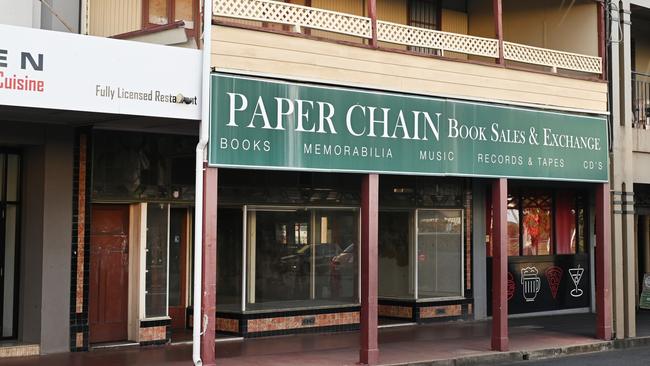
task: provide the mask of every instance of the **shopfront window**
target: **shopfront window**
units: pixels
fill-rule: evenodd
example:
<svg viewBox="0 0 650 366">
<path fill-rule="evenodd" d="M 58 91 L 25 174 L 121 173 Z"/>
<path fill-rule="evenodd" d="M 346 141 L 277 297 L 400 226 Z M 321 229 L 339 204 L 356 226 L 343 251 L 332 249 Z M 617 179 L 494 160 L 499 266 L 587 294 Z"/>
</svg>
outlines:
<svg viewBox="0 0 650 366">
<path fill-rule="evenodd" d="M 379 241 L 378 245 L 379 257 L 379 296 L 389 298 L 414 298 L 415 294 L 414 288 L 415 278 L 413 271 L 414 263 L 414 211 L 382 211 L 379 215 Z"/>
<path fill-rule="evenodd" d="M 507 215 L 508 249 L 508 256 L 528 256 L 583 253 L 587 251 L 585 241 L 586 225 L 585 221 L 586 217 L 585 195 L 580 191 L 568 189 L 521 189 L 515 188 L 509 193 Z M 487 219 L 488 256 L 492 255 L 492 238 L 493 222 L 491 214 L 491 201 L 488 206 Z"/>
<path fill-rule="evenodd" d="M 246 249 L 247 275 L 247 295 L 246 310 L 258 310 L 354 303 L 358 303 L 358 253 L 359 231 L 358 208 L 272 207 L 247 207 L 246 212 L 247 228 Z"/>
<path fill-rule="evenodd" d="M 551 227 L 551 195 L 547 193 L 542 193 L 536 192 L 523 197 L 522 214 L 523 212 L 523 255 L 548 255 L 553 254 L 553 249 L 551 243 L 551 238 L 552 234 Z"/>
<path fill-rule="evenodd" d="M 519 202 L 519 198 L 516 196 L 508 195 L 507 218 L 508 247 L 508 256 L 518 256 L 520 253 L 520 221 Z"/>
<path fill-rule="evenodd" d="M 379 296 L 386 298 L 409 299 L 431 299 L 463 296 L 464 262 L 463 237 L 463 180 L 444 178 L 385 176 L 380 181 L 380 200 L 381 210 L 379 214 Z"/>
<path fill-rule="evenodd" d="M 417 211 L 418 241 L 418 298 L 427 298 L 462 296 L 463 261 L 462 238 L 462 210 L 435 210 L 426 209 Z"/>
<path fill-rule="evenodd" d="M 148 203 L 147 205 L 145 263 L 145 317 L 150 318 L 162 317 L 167 316 L 168 288 L 168 272 L 169 242 L 168 232 L 169 222 L 169 204 Z"/>
<path fill-rule="evenodd" d="M 243 273 L 242 269 L 243 223 L 243 211 L 242 207 L 227 207 L 225 208 L 219 208 L 217 214 L 218 219 L 217 222 L 217 266 L 218 270 L 217 291 L 217 308 L 221 311 L 242 311 L 242 277 Z"/>
<path fill-rule="evenodd" d="M 110 131 L 96 131 L 93 136 L 93 162 L 92 169 L 93 179 L 92 198 L 96 200 L 179 201 L 194 202 L 194 165 L 196 137 L 186 136 Z"/>
</svg>

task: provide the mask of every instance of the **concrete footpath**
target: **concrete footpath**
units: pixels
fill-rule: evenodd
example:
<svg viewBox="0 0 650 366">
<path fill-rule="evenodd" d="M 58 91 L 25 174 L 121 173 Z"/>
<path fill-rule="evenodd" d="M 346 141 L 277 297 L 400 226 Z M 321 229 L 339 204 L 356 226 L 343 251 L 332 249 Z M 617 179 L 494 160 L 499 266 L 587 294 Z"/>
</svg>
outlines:
<svg viewBox="0 0 650 366">
<path fill-rule="evenodd" d="M 490 321 L 464 322 L 450 322 L 382 328 L 379 334 L 381 365 L 492 365 L 507 364 L 519 361 L 545 359 L 567 355 L 595 352 L 637 346 L 650 345 L 650 318 L 646 319 L 648 327 L 639 327 L 641 337 L 627 340 L 603 341 L 595 340 L 595 318 L 592 313 L 560 316 L 510 319 L 510 352 L 490 352 Z M 223 341 L 217 343 L 218 365 L 276 366 L 297 365 L 355 365 L 358 360 L 358 332 L 290 335 L 242 340 Z M 51 365 L 89 365 L 94 366 L 147 365 L 191 365 L 191 344 L 151 347 L 117 348 L 78 353 L 70 353 L 0 360 L 2 366 Z"/>
</svg>

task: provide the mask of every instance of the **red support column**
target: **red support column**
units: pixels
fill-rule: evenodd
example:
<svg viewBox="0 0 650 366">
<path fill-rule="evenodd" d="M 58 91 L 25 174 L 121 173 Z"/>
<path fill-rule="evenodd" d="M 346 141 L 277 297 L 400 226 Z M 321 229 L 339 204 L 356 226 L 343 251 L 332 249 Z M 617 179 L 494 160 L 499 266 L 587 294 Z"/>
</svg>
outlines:
<svg viewBox="0 0 650 366">
<path fill-rule="evenodd" d="M 493 8 L 495 31 L 495 36 L 498 40 L 499 56 L 497 60 L 497 64 L 501 65 L 505 65 L 504 57 L 503 42 L 504 38 L 503 37 L 502 9 L 502 0 L 493 0 Z"/>
<path fill-rule="evenodd" d="M 217 168 L 211 168 L 204 165 L 204 188 L 203 195 L 204 199 L 203 206 L 203 242 L 201 243 L 203 247 L 202 268 L 202 295 L 201 312 L 205 318 L 200 322 L 203 324 L 207 315 L 207 326 L 204 332 L 201 336 L 201 358 L 204 366 L 211 366 L 216 365 L 215 354 L 215 343 L 216 329 L 215 325 L 216 307 L 217 263 L 217 190 L 218 172 Z"/>
<path fill-rule="evenodd" d="M 499 178 L 493 182 L 492 187 L 493 246 L 492 279 L 492 349 L 498 351 L 508 351 L 508 324 L 507 289 L 507 266 L 508 262 L 507 245 L 507 179 L 503 178 Z"/>
<path fill-rule="evenodd" d="M 360 364 L 377 365 L 379 356 L 378 343 L 378 303 L 377 299 L 378 285 L 378 187 L 379 178 L 377 174 L 370 174 L 363 177 L 362 188 L 361 223 L 361 303 L 360 324 L 361 328 L 360 347 Z"/>
<path fill-rule="evenodd" d="M 367 0 L 367 9 L 368 15 L 371 19 L 371 33 L 372 35 L 370 41 L 370 47 L 378 47 L 377 36 L 377 17 L 376 4 L 376 0 Z"/>
<path fill-rule="evenodd" d="M 595 270 L 596 278 L 596 315 L 597 319 L 596 334 L 598 339 L 609 340 L 612 338 L 612 321 L 611 274 L 611 223 L 610 192 L 608 183 L 598 184 L 596 191 L 596 220 L 595 224 L 596 228 L 596 247 L 595 258 L 596 266 Z"/>
</svg>

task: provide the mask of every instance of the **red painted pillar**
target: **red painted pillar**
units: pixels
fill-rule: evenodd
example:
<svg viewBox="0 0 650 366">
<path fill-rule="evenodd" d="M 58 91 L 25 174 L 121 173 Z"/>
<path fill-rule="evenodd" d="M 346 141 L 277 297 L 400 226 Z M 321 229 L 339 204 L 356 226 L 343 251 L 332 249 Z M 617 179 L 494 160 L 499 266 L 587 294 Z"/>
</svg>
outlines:
<svg viewBox="0 0 650 366">
<path fill-rule="evenodd" d="M 507 243 L 507 179 L 500 178 L 493 181 L 492 188 L 493 245 L 492 292 L 492 337 L 491 341 L 492 349 L 498 351 L 508 351 L 508 324 L 507 289 L 507 266 L 508 262 Z"/>
<path fill-rule="evenodd" d="M 371 32 L 370 47 L 378 47 L 377 36 L 377 19 L 376 0 L 367 0 L 367 9 L 368 15 L 371 19 Z"/>
<path fill-rule="evenodd" d="M 212 168 L 204 166 L 204 188 L 203 195 L 204 199 L 203 216 L 203 239 L 202 243 L 203 248 L 202 267 L 202 300 L 201 307 L 204 318 L 201 322 L 203 324 L 207 315 L 207 326 L 204 333 L 201 336 L 201 358 L 204 366 L 209 366 L 216 365 L 215 354 L 215 341 L 216 329 L 215 325 L 216 305 L 217 265 L 217 188 L 218 172 L 217 168 Z"/>
<path fill-rule="evenodd" d="M 612 338 L 612 321 L 611 274 L 611 220 L 610 197 L 609 183 L 598 184 L 596 191 L 596 220 L 595 224 L 596 228 L 596 247 L 595 258 L 596 266 L 595 270 L 596 278 L 596 315 L 597 319 L 596 334 L 598 339 L 609 340 Z"/>
<path fill-rule="evenodd" d="M 502 0 L 493 0 L 493 9 L 494 19 L 495 33 L 495 37 L 498 41 L 499 55 L 497 60 L 497 64 L 501 65 L 505 64 L 504 58 L 503 43 L 504 39 L 503 34 L 502 9 Z"/>
<path fill-rule="evenodd" d="M 370 174 L 363 177 L 362 188 L 361 221 L 361 301 L 360 323 L 361 328 L 360 347 L 360 364 L 377 365 L 379 356 L 378 343 L 378 303 L 377 299 L 378 285 L 378 187 L 379 178 L 377 174 Z"/>
</svg>

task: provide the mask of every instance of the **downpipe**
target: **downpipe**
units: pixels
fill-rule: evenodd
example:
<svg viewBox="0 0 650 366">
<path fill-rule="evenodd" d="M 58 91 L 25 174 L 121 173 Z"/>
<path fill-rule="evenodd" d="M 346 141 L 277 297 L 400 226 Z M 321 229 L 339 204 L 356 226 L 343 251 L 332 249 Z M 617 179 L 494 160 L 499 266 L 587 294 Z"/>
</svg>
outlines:
<svg viewBox="0 0 650 366">
<path fill-rule="evenodd" d="M 195 243 L 194 254 L 194 278 L 193 301 L 193 343 L 192 356 L 194 365 L 202 366 L 201 353 L 201 335 L 207 330 L 207 316 L 203 317 L 201 313 L 202 295 L 203 220 L 204 190 L 204 163 L 207 159 L 206 150 L 209 139 L 210 93 L 211 49 L 212 0 L 204 0 L 203 7 L 203 39 L 201 73 L 201 116 L 199 136 L 199 141 L 196 148 L 195 187 L 195 209 L 194 232 Z"/>
</svg>

